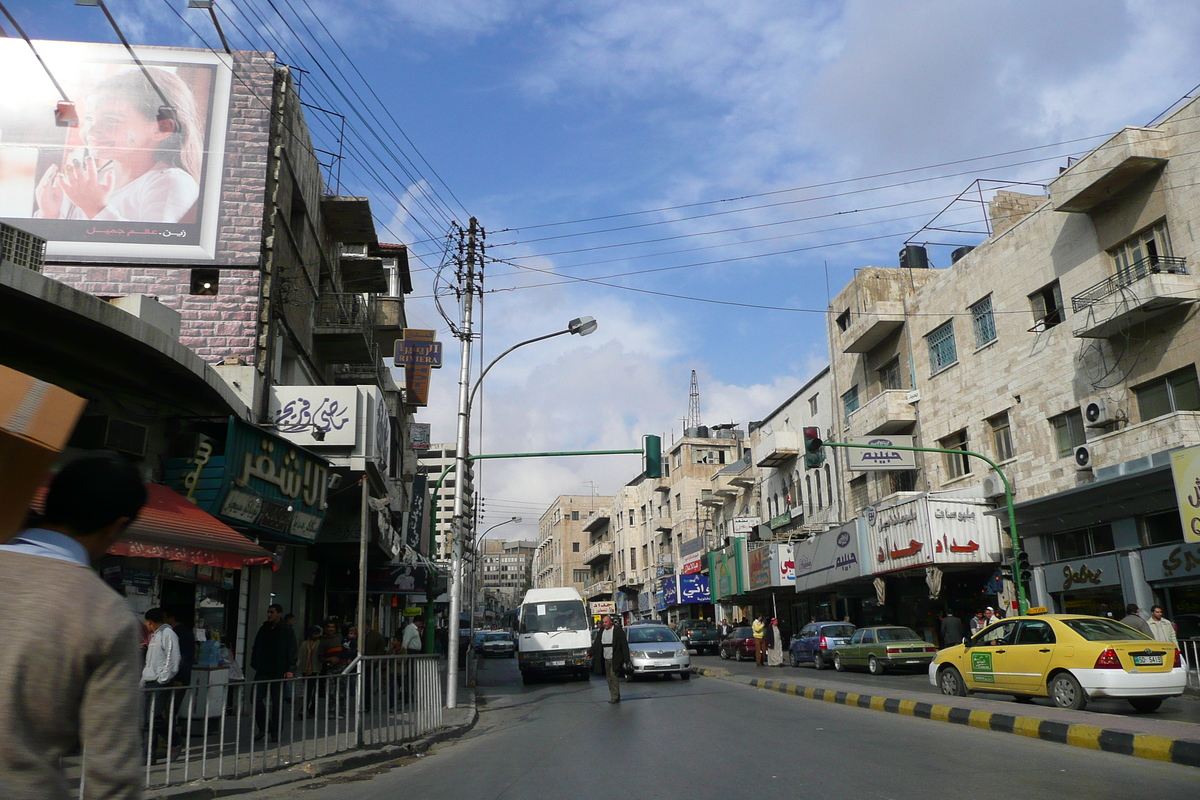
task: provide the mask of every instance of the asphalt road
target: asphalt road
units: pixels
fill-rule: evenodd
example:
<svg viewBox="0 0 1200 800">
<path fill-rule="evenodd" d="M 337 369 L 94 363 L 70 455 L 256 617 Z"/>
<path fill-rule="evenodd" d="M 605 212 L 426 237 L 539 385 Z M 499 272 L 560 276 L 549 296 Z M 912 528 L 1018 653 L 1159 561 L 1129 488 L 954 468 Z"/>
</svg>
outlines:
<svg viewBox="0 0 1200 800">
<path fill-rule="evenodd" d="M 693 666 L 722 667 L 734 673 L 799 683 L 814 679 L 835 682 L 853 687 L 853 691 L 880 694 L 891 688 L 940 696 L 940 691 L 929 683 L 926 670 L 910 671 L 890 671 L 880 676 L 872 676 L 864 670 L 849 670 L 839 673 L 831 667 L 817 672 L 810 663 L 803 663 L 794 669 L 786 664 L 778 668 L 757 667 L 753 661 L 722 660 L 717 656 L 699 656 L 692 654 Z M 1200 699 L 1188 696 L 1167 699 L 1159 709 L 1149 716 L 1157 719 L 1200 724 Z M 1144 716 L 1132 708 L 1127 701 L 1114 699 L 1098 699 L 1088 702 L 1087 709 L 1092 713 L 1120 716 Z M 1046 698 L 1034 699 L 1035 704 L 1053 707 L 1052 702 Z M 1011 695 L 978 695 L 1002 700 L 1011 699 Z"/>
<path fill-rule="evenodd" d="M 623 684 L 623 703 L 609 706 L 605 682 L 557 681 L 523 687 L 513 660 L 486 661 L 480 673 L 481 714 L 478 726 L 460 741 L 439 745 L 423 758 L 284 787 L 264 796 L 294 800 L 389 800 L 407 798 L 542 800 L 685 798 L 693 799 L 835 797 L 915 799 L 958 798 L 976 795 L 1083 800 L 1145 796 L 1192 797 L 1200 784 L 1200 770 L 951 725 L 799 699 L 714 679 L 656 679 Z"/>
</svg>

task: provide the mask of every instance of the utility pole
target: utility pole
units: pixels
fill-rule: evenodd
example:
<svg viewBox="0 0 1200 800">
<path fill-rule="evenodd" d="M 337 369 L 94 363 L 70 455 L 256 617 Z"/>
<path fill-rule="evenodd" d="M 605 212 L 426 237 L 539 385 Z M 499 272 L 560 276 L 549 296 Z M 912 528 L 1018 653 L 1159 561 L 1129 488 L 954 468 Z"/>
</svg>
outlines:
<svg viewBox="0 0 1200 800">
<path fill-rule="evenodd" d="M 462 319 L 459 334 L 461 341 L 461 353 L 453 515 L 451 528 L 452 536 L 450 604 L 448 626 L 446 708 L 456 708 L 460 642 L 460 620 L 463 583 L 462 567 L 464 544 L 467 528 L 465 508 L 469 450 L 469 424 L 471 389 L 470 376 L 473 301 L 476 290 L 477 242 L 479 231 L 477 219 L 471 216 L 467 234 L 465 268 L 461 275 L 462 295 Z"/>
</svg>

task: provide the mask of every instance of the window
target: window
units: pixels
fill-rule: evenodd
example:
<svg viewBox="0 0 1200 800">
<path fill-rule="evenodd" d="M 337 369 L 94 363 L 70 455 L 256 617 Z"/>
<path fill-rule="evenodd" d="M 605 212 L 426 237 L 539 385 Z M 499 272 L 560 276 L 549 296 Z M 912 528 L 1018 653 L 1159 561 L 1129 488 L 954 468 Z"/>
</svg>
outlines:
<svg viewBox="0 0 1200 800">
<path fill-rule="evenodd" d="M 824 502 L 822 496 L 821 485 L 818 479 L 816 486 L 817 492 L 817 508 L 819 509 L 824 507 Z"/>
<path fill-rule="evenodd" d="M 630 548 L 629 552 L 630 560 L 630 570 L 637 570 L 637 555 L 636 548 Z"/>
<path fill-rule="evenodd" d="M 881 390 L 896 390 L 903 389 L 899 358 L 898 356 L 889 362 L 885 366 L 878 370 L 878 374 Z"/>
<path fill-rule="evenodd" d="M 963 476 L 971 472 L 971 467 L 969 456 L 959 453 L 954 454 L 949 453 L 944 454 L 946 467 L 949 479 L 952 480 Z M 938 441 L 938 446 L 943 449 L 954 450 L 966 450 L 968 443 L 967 430 L 963 429 L 952 434 Z"/>
<path fill-rule="evenodd" d="M 957 362 L 957 356 L 954 337 L 953 320 L 949 320 L 925 336 L 928 347 L 932 373 L 936 373 L 952 365 Z"/>
<path fill-rule="evenodd" d="M 1190 366 L 1184 369 L 1134 388 L 1140 416 L 1143 422 L 1180 410 L 1200 410 L 1200 394 L 1195 367 Z"/>
<path fill-rule="evenodd" d="M 855 478 L 850 481 L 850 487 L 851 503 L 854 510 L 857 511 L 868 505 L 867 476 L 863 475 Z"/>
<path fill-rule="evenodd" d="M 572 552 L 576 553 L 580 552 L 580 543 L 576 542 L 572 542 Z"/>
<path fill-rule="evenodd" d="M 1086 439 L 1081 412 L 1077 409 L 1054 417 L 1049 420 L 1054 432 L 1058 458 L 1071 457 L 1076 447 L 1085 443 Z"/>
<path fill-rule="evenodd" d="M 1053 327 L 1063 322 L 1064 316 L 1059 282 L 1056 280 L 1029 296 L 1034 316 L 1034 331 L 1040 332 Z"/>
<path fill-rule="evenodd" d="M 849 309 L 847 309 L 836 318 L 836 323 L 840 331 L 844 332 L 847 330 L 850 324 L 850 313 Z"/>
<path fill-rule="evenodd" d="M 912 492 L 916 490 L 916 472 L 913 470 L 899 470 L 887 472 L 891 493 L 902 492 Z"/>
<path fill-rule="evenodd" d="M 629 525 L 632 526 L 635 524 L 635 509 L 628 509 L 628 515 Z"/>
<path fill-rule="evenodd" d="M 808 512 L 811 516 L 814 510 L 812 485 L 810 476 L 805 476 L 805 493 L 807 498 Z M 817 480 L 819 486 L 819 475 Z"/>
<path fill-rule="evenodd" d="M 591 575 L 590 570 L 584 569 L 573 570 L 573 582 L 587 584 L 591 581 Z"/>
<path fill-rule="evenodd" d="M 1179 514 L 1173 510 L 1169 512 L 1144 516 L 1140 519 L 1141 537 L 1143 546 L 1152 546 L 1180 542 L 1184 539 L 1182 526 Z"/>
<path fill-rule="evenodd" d="M 818 395 L 813 395 L 809 400 L 809 407 L 810 415 L 815 416 L 818 412 Z"/>
<path fill-rule="evenodd" d="M 681 494 L 676 492 L 675 499 L 675 510 L 681 510 Z"/>
<path fill-rule="evenodd" d="M 848 416 L 859 408 L 858 386 L 855 385 L 842 395 L 842 399 L 845 415 Z"/>
<path fill-rule="evenodd" d="M 1111 525 L 1101 525 L 1052 535 L 1050 538 L 1056 560 L 1064 560 L 1108 552 L 1115 549 Z"/>
<path fill-rule="evenodd" d="M 976 348 L 979 348 L 997 339 L 995 328 L 992 307 L 991 294 L 970 306 L 972 317 Z"/>
<path fill-rule="evenodd" d="M 1004 412 L 987 420 L 991 433 L 995 459 L 998 462 L 1006 461 L 1014 457 L 1010 423 L 1008 413 Z"/>
<path fill-rule="evenodd" d="M 1109 252 L 1118 273 L 1135 268 L 1141 261 L 1148 265 L 1154 265 L 1159 263 L 1160 258 L 1172 256 L 1172 251 L 1165 219 L 1137 234 L 1111 250 Z"/>
<path fill-rule="evenodd" d="M 825 463 L 824 468 L 826 480 L 827 497 L 828 495 L 831 505 L 834 497 L 832 486 L 832 475 L 829 463 Z M 818 474 L 817 481 L 819 482 L 820 478 L 819 473 Z"/>
<path fill-rule="evenodd" d="M 682 464 L 682 449 L 674 451 L 672 460 L 673 464 L 676 469 L 680 468 Z"/>
</svg>

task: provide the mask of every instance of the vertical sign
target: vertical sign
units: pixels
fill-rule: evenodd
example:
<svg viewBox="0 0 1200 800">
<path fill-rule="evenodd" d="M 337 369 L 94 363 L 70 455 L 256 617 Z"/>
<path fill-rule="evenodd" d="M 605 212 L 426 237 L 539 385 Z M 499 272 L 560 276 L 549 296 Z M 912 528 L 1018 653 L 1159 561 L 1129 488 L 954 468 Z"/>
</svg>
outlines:
<svg viewBox="0 0 1200 800">
<path fill-rule="evenodd" d="M 435 330 L 403 329 L 401 338 L 397 340 L 394 358 L 394 365 L 405 369 L 406 401 L 409 405 L 420 406 L 427 406 L 431 369 L 442 367 L 442 344 L 434 340 Z"/>
<path fill-rule="evenodd" d="M 1200 446 L 1196 446 L 1171 452 L 1171 462 L 1177 500 L 1181 518 L 1185 542 L 1191 543 L 1200 542 Z"/>
<path fill-rule="evenodd" d="M 410 511 L 405 533 L 405 543 L 407 547 L 416 552 L 420 552 L 421 534 L 424 529 L 423 523 L 427 498 L 427 476 L 423 474 L 418 474 L 413 476 L 411 491 L 411 498 Z"/>
</svg>

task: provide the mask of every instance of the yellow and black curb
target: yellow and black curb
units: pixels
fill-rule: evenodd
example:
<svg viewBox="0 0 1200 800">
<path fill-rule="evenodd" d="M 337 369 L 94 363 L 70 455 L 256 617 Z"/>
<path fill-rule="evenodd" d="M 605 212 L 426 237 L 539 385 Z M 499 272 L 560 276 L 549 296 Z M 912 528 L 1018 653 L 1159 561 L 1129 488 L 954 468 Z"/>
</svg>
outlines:
<svg viewBox="0 0 1200 800">
<path fill-rule="evenodd" d="M 963 707 L 825 689 L 772 680 L 753 678 L 739 680 L 726 669 L 695 667 L 692 672 L 702 676 L 733 679 L 752 687 L 814 700 L 1012 734 L 1079 747 L 1196 767 L 1200 767 L 1200 740 L 1185 739 L 1149 734 L 1141 734 L 1089 725 L 1066 723 L 1035 717 L 1013 715 Z"/>
</svg>

